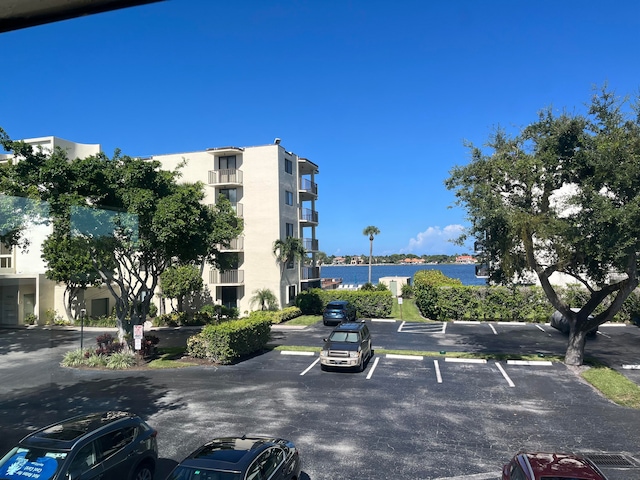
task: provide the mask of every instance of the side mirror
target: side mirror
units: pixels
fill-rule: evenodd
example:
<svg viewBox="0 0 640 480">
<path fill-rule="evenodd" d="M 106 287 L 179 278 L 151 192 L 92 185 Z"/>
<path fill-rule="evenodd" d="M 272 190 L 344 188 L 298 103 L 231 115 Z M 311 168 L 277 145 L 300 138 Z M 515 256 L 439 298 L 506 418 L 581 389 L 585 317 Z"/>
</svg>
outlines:
<svg viewBox="0 0 640 480">
<path fill-rule="evenodd" d="M 323 338 L 323 341 L 326 342 L 328 341 L 328 338 Z"/>
</svg>

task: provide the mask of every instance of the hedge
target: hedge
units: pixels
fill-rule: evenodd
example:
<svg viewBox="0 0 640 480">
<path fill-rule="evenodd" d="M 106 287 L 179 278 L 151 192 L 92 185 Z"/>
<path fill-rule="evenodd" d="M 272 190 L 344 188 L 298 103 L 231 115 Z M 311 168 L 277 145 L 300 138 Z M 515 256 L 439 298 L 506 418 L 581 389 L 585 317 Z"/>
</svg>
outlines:
<svg viewBox="0 0 640 480">
<path fill-rule="evenodd" d="M 522 287 L 486 286 L 437 286 L 421 284 L 415 286 L 416 305 L 424 317 L 434 320 L 471 320 L 547 322 L 555 309 L 548 300 L 541 287 L 535 286 Z M 617 322 L 634 321 L 640 316 L 640 295 L 635 291 L 625 302 L 622 308 L 614 318 Z M 577 307 L 585 304 L 588 293 L 577 286 L 568 286 L 557 290 L 561 298 L 570 305 Z M 595 313 L 602 311 L 608 305 L 602 304 L 597 308 Z"/>
<path fill-rule="evenodd" d="M 282 310 L 277 311 L 261 310 L 253 311 L 249 313 L 249 318 L 256 319 L 267 319 L 273 324 L 277 324 L 293 319 L 303 314 L 300 308 L 293 306 L 295 307 L 287 307 Z"/>
<path fill-rule="evenodd" d="M 325 307 L 330 301 L 339 300 L 345 300 L 350 302 L 355 306 L 358 318 L 383 318 L 388 317 L 391 313 L 393 302 L 393 296 L 390 291 L 334 290 L 311 289 L 300 292 L 296 298 L 296 306 L 300 308 L 303 314 L 308 315 L 320 315 Z"/>
<path fill-rule="evenodd" d="M 187 340 L 187 353 L 191 356 L 198 358 L 206 358 L 216 363 L 228 364 L 244 356 L 263 350 L 270 338 L 271 319 L 264 317 L 248 318 L 230 321 L 218 324 L 206 325 L 201 332 Z"/>
</svg>

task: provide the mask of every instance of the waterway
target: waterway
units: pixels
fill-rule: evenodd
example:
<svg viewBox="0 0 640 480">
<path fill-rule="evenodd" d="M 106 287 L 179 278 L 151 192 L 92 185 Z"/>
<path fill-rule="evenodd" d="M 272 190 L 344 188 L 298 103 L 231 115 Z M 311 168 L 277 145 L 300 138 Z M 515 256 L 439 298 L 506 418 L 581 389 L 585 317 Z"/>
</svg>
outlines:
<svg viewBox="0 0 640 480">
<path fill-rule="evenodd" d="M 463 285 L 486 285 L 486 279 L 475 277 L 475 265 L 471 264 L 433 264 L 409 265 L 383 264 L 385 265 L 372 265 L 371 276 L 371 281 L 374 285 L 377 284 L 380 277 L 398 276 L 403 277 L 410 277 L 413 285 L 413 277 L 416 272 L 422 270 L 439 270 L 448 277 L 459 279 Z M 352 265 L 338 266 L 330 265 L 321 267 L 321 278 L 341 278 L 344 285 L 361 285 L 368 282 L 369 265 Z"/>
</svg>

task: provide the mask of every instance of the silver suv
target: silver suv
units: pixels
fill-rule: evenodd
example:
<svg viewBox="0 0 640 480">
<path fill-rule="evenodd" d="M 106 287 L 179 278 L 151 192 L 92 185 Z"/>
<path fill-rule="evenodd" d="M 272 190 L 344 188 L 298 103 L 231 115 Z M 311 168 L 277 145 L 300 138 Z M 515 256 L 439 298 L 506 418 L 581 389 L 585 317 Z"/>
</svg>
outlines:
<svg viewBox="0 0 640 480">
<path fill-rule="evenodd" d="M 324 339 L 324 346 L 321 352 L 320 357 L 321 369 L 325 370 L 329 367 L 355 368 L 359 371 L 364 371 L 366 364 L 373 354 L 371 336 L 370 332 L 366 323 L 347 322 L 337 325 L 328 338 Z"/>
</svg>

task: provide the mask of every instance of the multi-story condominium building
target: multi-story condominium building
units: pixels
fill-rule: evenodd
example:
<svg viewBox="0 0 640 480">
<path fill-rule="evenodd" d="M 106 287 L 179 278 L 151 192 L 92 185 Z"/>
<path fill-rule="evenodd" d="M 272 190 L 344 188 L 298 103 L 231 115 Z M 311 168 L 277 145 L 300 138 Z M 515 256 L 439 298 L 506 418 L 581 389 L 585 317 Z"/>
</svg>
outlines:
<svg viewBox="0 0 640 480">
<path fill-rule="evenodd" d="M 318 214 L 316 210 L 317 188 L 315 177 L 319 172 L 316 164 L 284 149 L 278 140 L 273 144 L 251 147 L 227 147 L 177 154 L 155 155 L 148 159 L 160 161 L 163 169 L 172 170 L 180 166 L 183 182 L 202 182 L 205 186 L 205 201 L 213 206 L 221 194 L 230 200 L 238 216 L 244 220 L 244 233 L 224 249 L 223 255 L 233 255 L 234 269 L 219 271 L 208 266 L 204 269 L 203 280 L 212 302 L 239 309 L 242 314 L 253 309 L 250 300 L 258 289 L 269 289 L 277 296 L 280 307 L 290 305 L 299 291 L 321 286 L 320 269 L 316 263 Z M 63 285 L 57 285 L 45 278 L 46 267 L 40 256 L 41 243 L 50 232 L 50 226 L 34 226 L 27 231 L 32 244 L 28 251 L 0 246 L 0 324 L 21 324 L 32 313 L 42 321 L 47 316 L 66 317 Z M 77 303 L 77 308 L 83 308 L 89 316 L 101 316 L 110 313 L 115 302 L 106 289 L 91 288 L 83 292 Z M 87 145 L 70 142 L 54 137 L 24 140 L 49 151 L 58 146 L 66 150 L 69 158 L 83 158 L 100 152 L 100 145 Z M 273 252 L 274 241 L 294 237 L 302 239 L 307 255 L 304 261 L 281 266 Z M 0 162 L 9 161 L 11 154 L 0 155 Z M 160 307 L 159 295 L 153 301 Z"/>
</svg>

